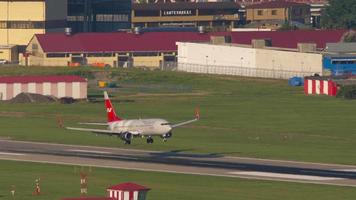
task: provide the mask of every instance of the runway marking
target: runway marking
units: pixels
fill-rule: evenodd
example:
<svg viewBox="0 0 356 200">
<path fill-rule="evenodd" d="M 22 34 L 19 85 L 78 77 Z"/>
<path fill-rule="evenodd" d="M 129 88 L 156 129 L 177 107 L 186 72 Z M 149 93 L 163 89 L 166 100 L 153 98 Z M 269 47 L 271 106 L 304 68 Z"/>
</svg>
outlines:
<svg viewBox="0 0 356 200">
<path fill-rule="evenodd" d="M 15 153 L 1 152 L 0 151 L 0 155 L 8 155 L 21 156 L 25 155 L 26 154 Z"/>
<path fill-rule="evenodd" d="M 104 151 L 98 151 L 88 150 L 74 149 L 69 149 L 65 151 L 75 152 L 86 153 L 92 153 L 107 154 L 112 154 L 112 153 Z"/>
<path fill-rule="evenodd" d="M 239 176 L 236 174 L 228 174 L 230 173 L 224 174 L 206 173 L 186 172 L 171 170 L 153 169 L 134 167 L 127 167 L 107 165 L 98 164 L 80 163 L 76 163 L 65 161 L 49 161 L 29 159 L 6 158 L 2 158 L 0 155 L 0 160 L 8 160 L 24 162 L 39 163 L 54 164 L 74 166 L 84 166 L 82 165 L 101 168 L 118 169 L 133 170 L 149 172 L 173 173 L 178 174 L 196 175 L 203 176 L 228 177 L 231 178 L 241 178 L 253 180 L 277 181 L 300 183 L 309 184 L 328 185 L 348 187 L 356 187 L 356 185 L 352 184 L 342 183 L 334 183 L 322 182 L 306 180 L 295 180 L 276 178 L 266 177 L 262 177 L 242 176 L 244 175 Z"/>
<path fill-rule="evenodd" d="M 356 169 L 332 169 L 335 171 L 348 172 L 356 172 Z"/>
<path fill-rule="evenodd" d="M 230 174 L 243 175 L 252 176 L 256 176 L 276 178 L 292 179 L 301 180 L 321 181 L 337 180 L 341 180 L 344 178 L 329 177 L 325 177 L 308 175 L 304 175 L 288 174 L 277 173 L 267 172 L 249 171 L 244 171 L 242 172 L 229 172 Z"/>
</svg>

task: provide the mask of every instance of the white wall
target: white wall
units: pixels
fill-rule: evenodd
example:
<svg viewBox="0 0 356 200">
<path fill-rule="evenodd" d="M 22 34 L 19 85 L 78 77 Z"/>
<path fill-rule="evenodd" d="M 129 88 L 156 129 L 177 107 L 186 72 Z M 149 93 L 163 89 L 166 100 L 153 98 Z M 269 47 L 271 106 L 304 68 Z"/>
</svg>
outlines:
<svg viewBox="0 0 356 200">
<path fill-rule="evenodd" d="M 177 42 L 178 48 L 178 70 L 183 71 L 203 73 L 236 75 L 256 77 L 277 78 L 287 79 L 293 76 L 305 76 L 316 73 L 322 74 L 322 55 L 317 53 L 304 53 L 292 51 L 269 49 L 258 49 L 247 47 L 228 45 L 217 45 L 202 43 L 189 43 Z"/>
<path fill-rule="evenodd" d="M 0 86 L 0 100 L 7 100 L 7 84 L 5 83 L 1 83 Z"/>
<path fill-rule="evenodd" d="M 200 43 L 184 43 L 178 42 L 178 62 L 195 64 L 208 65 L 238 66 L 239 67 L 257 67 L 255 62 L 256 58 L 256 49 L 240 47 L 233 46 L 217 45 L 208 44 Z"/>
<path fill-rule="evenodd" d="M 315 72 L 322 73 L 322 54 L 312 53 L 306 53 L 287 51 L 274 50 L 262 49 L 257 49 L 257 67 L 259 68 L 279 70 L 301 71 L 310 72 Z"/>
</svg>

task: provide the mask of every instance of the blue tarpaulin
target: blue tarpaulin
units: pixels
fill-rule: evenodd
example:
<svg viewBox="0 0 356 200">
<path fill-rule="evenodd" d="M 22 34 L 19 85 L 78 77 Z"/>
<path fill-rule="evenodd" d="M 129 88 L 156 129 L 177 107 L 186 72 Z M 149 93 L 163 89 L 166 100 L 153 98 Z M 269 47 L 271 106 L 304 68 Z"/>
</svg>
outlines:
<svg viewBox="0 0 356 200">
<path fill-rule="evenodd" d="M 304 84 L 304 79 L 301 77 L 293 77 L 289 79 L 288 84 L 291 86 L 303 86 Z"/>
</svg>

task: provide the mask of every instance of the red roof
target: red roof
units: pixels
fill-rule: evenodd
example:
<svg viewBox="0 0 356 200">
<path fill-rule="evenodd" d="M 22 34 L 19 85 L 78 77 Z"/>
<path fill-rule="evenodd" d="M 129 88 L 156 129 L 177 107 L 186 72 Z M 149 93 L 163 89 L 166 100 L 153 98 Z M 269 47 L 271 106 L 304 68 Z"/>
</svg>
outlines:
<svg viewBox="0 0 356 200">
<path fill-rule="evenodd" d="M 287 0 L 290 2 L 304 3 L 309 4 L 316 4 L 314 3 L 322 4 L 326 4 L 327 2 L 327 0 Z M 271 1 L 269 0 L 237 0 L 237 2 L 241 3 L 243 5 L 247 5 L 258 4 L 264 2 Z"/>
<path fill-rule="evenodd" d="M 80 197 L 78 198 L 65 198 L 61 200 L 115 200 L 114 198 L 104 197 Z"/>
<path fill-rule="evenodd" d="M 67 36 L 64 34 L 55 33 L 43 34 L 36 34 L 41 46 L 46 53 L 55 52 L 68 52 L 72 53 L 79 52 L 137 52 L 148 52 L 177 51 L 176 41 L 187 42 L 206 42 L 210 41 L 210 36 L 220 36 L 231 35 L 232 39 L 232 43 L 243 44 L 251 44 L 252 39 L 272 39 L 272 46 L 284 48 L 297 48 L 297 43 L 307 43 L 309 42 L 316 43 L 318 48 L 325 48 L 326 43 L 338 42 L 346 30 L 298 30 L 296 31 L 260 31 L 238 32 L 218 32 L 202 34 L 195 32 L 148 32 L 137 35 L 132 33 L 121 32 L 105 33 L 79 33 L 71 36 Z"/>
<path fill-rule="evenodd" d="M 116 190 L 133 191 L 145 190 L 149 190 L 151 189 L 134 183 L 128 182 L 124 183 L 120 183 L 122 184 L 112 186 L 107 189 L 110 190 Z"/>
<path fill-rule="evenodd" d="M 37 83 L 50 82 L 54 83 L 59 82 L 86 82 L 86 79 L 82 77 L 78 76 L 72 76 L 68 75 L 58 76 L 51 75 L 47 76 L 0 76 L 0 83 Z"/>
<path fill-rule="evenodd" d="M 297 48 L 297 43 L 316 43 L 318 48 L 325 48 L 327 43 L 332 43 L 339 42 L 342 36 L 347 30 L 299 30 L 295 31 L 263 31 L 241 32 L 231 32 L 232 38 L 232 43 L 243 44 L 251 44 L 252 39 L 272 39 L 272 47 L 291 48 Z"/>
<path fill-rule="evenodd" d="M 175 43 L 178 41 L 186 42 L 191 41 L 209 41 L 209 34 L 202 34 L 195 32 L 148 32 L 140 34 L 121 32 L 114 32 L 110 33 L 79 33 L 71 36 L 67 36 L 64 34 L 55 33 L 43 34 L 35 34 L 44 52 L 48 53 L 53 52 L 120 52 L 148 52 L 177 51 L 177 47 Z"/>
<path fill-rule="evenodd" d="M 247 9 L 251 8 L 255 9 L 256 8 L 262 8 L 260 9 L 267 8 L 284 8 L 293 7 L 304 6 L 308 6 L 308 4 L 292 2 L 281 0 L 275 0 L 277 1 L 265 2 L 259 3 L 248 6 L 246 6 Z"/>
</svg>

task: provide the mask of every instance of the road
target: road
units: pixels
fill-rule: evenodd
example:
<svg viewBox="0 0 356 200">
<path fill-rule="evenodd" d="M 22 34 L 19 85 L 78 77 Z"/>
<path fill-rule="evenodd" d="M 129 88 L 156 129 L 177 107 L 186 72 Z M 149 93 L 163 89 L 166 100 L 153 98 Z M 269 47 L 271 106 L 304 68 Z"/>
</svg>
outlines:
<svg viewBox="0 0 356 200">
<path fill-rule="evenodd" d="M 235 157 L 230 157 L 211 154 L 199 154 L 185 153 L 179 150 L 168 152 L 113 148 L 70 145 L 43 143 L 16 141 L 0 139 L 0 159 L 5 160 L 30 161 L 33 162 L 91 166 L 101 167 L 163 172 L 189 174 L 253 179 L 322 184 L 356 187 L 356 166 L 331 164 L 311 163 L 275 160 Z"/>
</svg>

